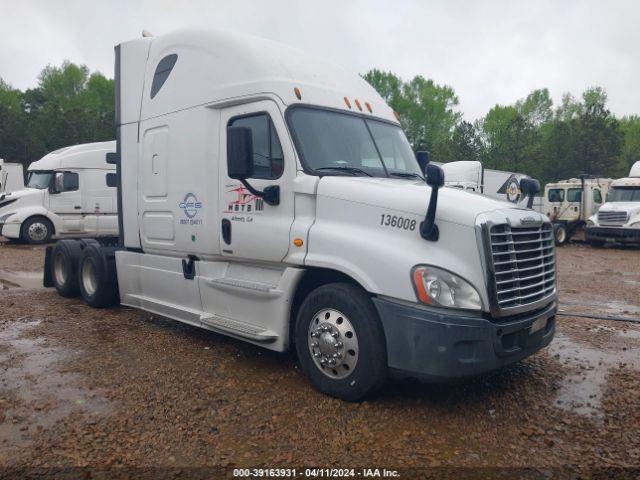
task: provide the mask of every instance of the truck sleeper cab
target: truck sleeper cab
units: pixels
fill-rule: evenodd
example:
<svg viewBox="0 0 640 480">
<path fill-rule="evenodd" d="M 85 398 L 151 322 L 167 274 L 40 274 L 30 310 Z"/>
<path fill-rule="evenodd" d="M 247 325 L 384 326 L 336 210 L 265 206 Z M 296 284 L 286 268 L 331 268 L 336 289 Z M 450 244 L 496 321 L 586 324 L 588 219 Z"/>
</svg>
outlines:
<svg viewBox="0 0 640 480">
<path fill-rule="evenodd" d="M 473 375 L 521 360 L 547 345 L 554 335 L 556 304 L 555 255 L 551 225 L 541 213 L 444 186 L 440 168 L 429 165 L 428 185 L 394 113 L 364 80 L 335 66 L 273 42 L 230 33 L 184 30 L 159 37 L 134 40 L 116 46 L 117 153 L 109 158 L 117 165 L 120 234 L 118 247 L 64 240 L 48 251 L 45 283 L 67 297 L 80 294 L 90 306 L 105 307 L 119 302 L 278 351 L 295 349 L 303 369 L 319 391 L 348 400 L 360 400 L 381 386 L 389 374 L 444 379 Z"/>
<path fill-rule="evenodd" d="M 0 195 L 0 234 L 11 239 L 20 239 L 26 243 L 35 244 L 47 243 L 52 238 L 77 238 L 89 236 L 116 236 L 118 233 L 116 189 L 108 186 L 106 176 L 109 172 L 115 175 L 115 167 L 106 163 L 105 154 L 115 151 L 115 141 L 76 145 L 56 150 L 30 165 L 27 172 L 27 184 L 25 188 Z"/>
</svg>

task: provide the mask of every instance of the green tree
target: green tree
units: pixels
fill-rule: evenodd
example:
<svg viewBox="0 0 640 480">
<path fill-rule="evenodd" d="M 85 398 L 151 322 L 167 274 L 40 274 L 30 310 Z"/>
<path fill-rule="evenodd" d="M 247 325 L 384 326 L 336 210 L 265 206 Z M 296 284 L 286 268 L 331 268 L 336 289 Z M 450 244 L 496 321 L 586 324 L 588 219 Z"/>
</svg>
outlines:
<svg viewBox="0 0 640 480">
<path fill-rule="evenodd" d="M 622 118 L 620 121 L 620 127 L 623 137 L 623 143 L 620 158 L 620 168 L 619 175 L 624 176 L 628 175 L 630 168 L 635 162 L 640 161 L 640 116 L 635 115 Z"/>
<path fill-rule="evenodd" d="M 412 146 L 416 150 L 428 150 L 434 160 L 444 162 L 452 160 L 451 145 L 451 138 L 454 128 L 461 119 L 461 114 L 455 110 L 458 104 L 458 99 L 451 87 L 439 85 L 429 79 L 418 76 L 407 82 L 390 72 L 383 72 L 375 69 L 366 73 L 363 78 L 368 81 L 400 116 L 402 125 Z"/>
<path fill-rule="evenodd" d="M 461 121 L 454 129 L 452 136 L 452 160 L 457 161 L 469 160 L 470 161 L 482 161 L 484 157 L 484 146 L 481 138 L 474 125 L 466 121 Z"/>
<path fill-rule="evenodd" d="M 24 151 L 26 147 L 24 134 L 26 127 L 26 123 L 27 119 L 23 109 L 22 96 L 21 92 L 13 88 L 0 78 L 0 157 L 12 161 L 21 160 L 24 156 Z"/>
</svg>

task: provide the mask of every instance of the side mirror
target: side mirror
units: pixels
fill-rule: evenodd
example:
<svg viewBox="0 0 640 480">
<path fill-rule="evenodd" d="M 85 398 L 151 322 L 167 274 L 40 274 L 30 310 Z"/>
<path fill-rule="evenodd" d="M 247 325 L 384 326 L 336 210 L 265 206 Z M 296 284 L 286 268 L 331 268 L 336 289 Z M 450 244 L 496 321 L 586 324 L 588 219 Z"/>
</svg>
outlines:
<svg viewBox="0 0 640 480">
<path fill-rule="evenodd" d="M 417 151 L 415 154 L 416 158 L 421 170 L 421 172 L 425 173 L 430 160 L 429 156 L 429 152 L 425 151 Z"/>
<path fill-rule="evenodd" d="M 539 181 L 537 179 L 527 178 L 522 178 L 519 183 L 520 183 L 520 188 L 523 194 L 528 197 L 527 208 L 531 209 L 532 208 L 535 195 L 540 192 L 541 189 Z"/>
<path fill-rule="evenodd" d="M 55 173 L 52 181 L 49 187 L 49 193 L 54 194 L 60 193 L 64 191 L 64 173 L 60 172 Z"/>
<path fill-rule="evenodd" d="M 246 179 L 252 177 L 254 173 L 253 152 L 253 143 L 252 130 L 247 127 L 235 127 L 231 126 L 227 128 L 227 172 L 229 177 L 233 179 L 240 180 L 246 189 L 252 194 L 263 199 L 266 204 L 273 205 L 278 205 L 280 197 L 278 185 L 270 186 L 266 187 L 263 191 L 259 191 L 249 184 Z"/>
<path fill-rule="evenodd" d="M 425 171 L 427 179 L 427 184 L 432 187 L 440 188 L 444 185 L 445 177 L 444 172 L 442 168 L 436 165 L 432 164 L 428 164 Z"/>
<path fill-rule="evenodd" d="M 439 231 L 437 226 L 435 223 L 435 218 L 439 188 L 444 185 L 445 178 L 444 171 L 439 166 L 432 164 L 427 164 L 426 169 L 427 184 L 431 187 L 431 194 L 425 220 L 420 225 L 420 233 L 423 238 L 429 241 L 437 241 L 439 238 Z"/>
<path fill-rule="evenodd" d="M 253 153 L 252 132 L 250 128 L 246 127 L 227 127 L 227 166 L 228 176 L 233 179 L 242 180 L 253 176 Z"/>
</svg>

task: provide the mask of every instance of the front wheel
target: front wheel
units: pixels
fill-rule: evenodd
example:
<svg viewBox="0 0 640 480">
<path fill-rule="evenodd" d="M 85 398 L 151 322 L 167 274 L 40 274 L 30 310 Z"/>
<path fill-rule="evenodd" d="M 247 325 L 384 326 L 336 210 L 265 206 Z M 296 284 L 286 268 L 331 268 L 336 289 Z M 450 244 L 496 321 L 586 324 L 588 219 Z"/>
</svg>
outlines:
<svg viewBox="0 0 640 480">
<path fill-rule="evenodd" d="M 53 233 L 53 226 L 51 222 L 44 217 L 32 217 L 24 222 L 21 228 L 21 238 L 25 243 L 34 244 L 43 244 L 49 242 Z"/>
<path fill-rule="evenodd" d="M 568 240 L 569 236 L 567 227 L 563 224 L 555 224 L 554 229 L 555 245 L 560 246 L 564 245 Z"/>
<path fill-rule="evenodd" d="M 387 365 L 386 344 L 383 329 L 377 312 L 370 298 L 361 288 L 345 283 L 335 283 L 322 286 L 311 292 L 303 303 L 297 317 L 295 333 L 296 349 L 300 364 L 316 389 L 328 395 L 350 401 L 357 401 L 363 399 L 377 390 L 384 384 L 387 376 Z"/>
</svg>

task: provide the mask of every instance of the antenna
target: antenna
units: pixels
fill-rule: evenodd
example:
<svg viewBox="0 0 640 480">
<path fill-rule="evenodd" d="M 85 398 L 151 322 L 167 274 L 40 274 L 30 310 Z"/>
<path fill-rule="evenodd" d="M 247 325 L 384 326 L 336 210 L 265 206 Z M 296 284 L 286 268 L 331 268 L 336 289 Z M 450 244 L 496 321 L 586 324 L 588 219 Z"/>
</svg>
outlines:
<svg viewBox="0 0 640 480">
<path fill-rule="evenodd" d="M 153 34 L 147 30 L 145 29 L 143 29 L 142 32 L 142 37 L 144 38 L 153 37 Z"/>
</svg>

